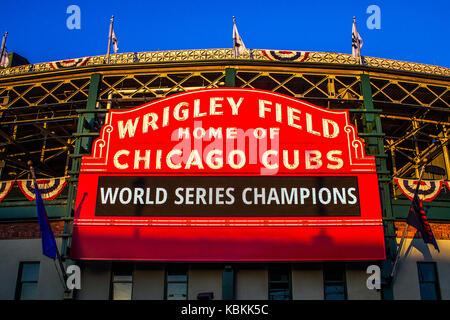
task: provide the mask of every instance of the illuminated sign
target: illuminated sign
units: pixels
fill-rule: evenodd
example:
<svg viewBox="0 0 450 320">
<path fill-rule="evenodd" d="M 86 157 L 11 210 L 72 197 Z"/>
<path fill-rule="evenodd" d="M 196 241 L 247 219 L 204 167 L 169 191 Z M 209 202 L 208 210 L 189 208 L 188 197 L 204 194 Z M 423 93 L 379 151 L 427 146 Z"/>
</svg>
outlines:
<svg viewBox="0 0 450 320">
<path fill-rule="evenodd" d="M 94 141 L 92 155 L 83 157 L 80 172 L 71 253 L 72 259 L 174 261 L 299 261 L 322 260 L 369 260 L 384 259 L 384 239 L 374 157 L 365 156 L 363 143 L 350 123 L 347 111 L 332 111 L 277 93 L 252 89 L 221 88 L 199 90 L 178 94 L 128 110 L 111 111 L 98 139 Z"/>
<path fill-rule="evenodd" d="M 172 217 L 176 216 L 197 217 L 239 217 L 262 216 L 267 217 L 294 216 L 360 216 L 357 182 L 356 177 L 333 177 L 324 176 L 319 179 L 314 177 L 254 176 L 239 176 L 232 179 L 226 176 L 188 176 L 183 178 L 166 176 L 134 176 L 130 177 L 104 176 L 99 179 L 95 216 L 163 216 Z M 317 187 L 320 182 L 321 187 Z"/>
</svg>

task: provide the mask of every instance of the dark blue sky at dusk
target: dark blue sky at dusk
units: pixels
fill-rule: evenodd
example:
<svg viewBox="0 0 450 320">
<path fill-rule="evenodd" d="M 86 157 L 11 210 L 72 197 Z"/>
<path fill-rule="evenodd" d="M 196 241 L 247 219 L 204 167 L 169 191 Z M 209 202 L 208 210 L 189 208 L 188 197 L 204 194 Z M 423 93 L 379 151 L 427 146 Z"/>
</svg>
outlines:
<svg viewBox="0 0 450 320">
<path fill-rule="evenodd" d="M 450 0 L 410 1 L 304 1 L 233 1 L 169 1 L 99 0 L 43 1 L 21 0 L 8 1 L 0 0 L 0 33 L 8 32 L 7 47 L 9 52 L 16 52 L 35 63 L 106 54 L 110 15 L 115 14 L 115 32 L 119 41 L 119 53 L 170 50 L 224 48 L 232 48 L 232 16 L 236 16 L 238 30 L 247 48 L 351 53 L 351 39 L 352 17 L 356 16 L 358 30 L 364 41 L 362 55 L 450 67 L 450 45 L 449 26 Z M 70 5 L 78 5 L 81 11 L 81 29 L 67 29 L 66 22 L 70 15 L 65 12 Z M 365 12 L 370 5 L 377 5 L 381 12 L 381 28 L 370 30 L 365 23 L 371 14 Z"/>
</svg>

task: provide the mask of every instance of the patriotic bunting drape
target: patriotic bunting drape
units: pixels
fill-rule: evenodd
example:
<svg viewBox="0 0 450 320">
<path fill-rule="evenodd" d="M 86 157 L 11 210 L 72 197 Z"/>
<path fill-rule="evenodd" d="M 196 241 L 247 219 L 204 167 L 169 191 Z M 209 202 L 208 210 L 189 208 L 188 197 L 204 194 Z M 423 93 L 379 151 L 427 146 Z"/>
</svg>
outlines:
<svg viewBox="0 0 450 320">
<path fill-rule="evenodd" d="M 10 191 L 15 181 L 14 180 L 12 181 L 4 181 L 0 182 L 0 201 L 2 201 Z"/>
<path fill-rule="evenodd" d="M 37 180 L 38 187 L 40 191 L 42 199 L 45 200 L 52 200 L 56 198 L 61 192 L 64 188 L 67 183 L 68 177 L 60 177 L 62 178 L 41 179 Z M 18 180 L 17 182 L 21 190 L 28 200 L 35 201 L 35 190 L 33 180 Z"/>
<path fill-rule="evenodd" d="M 36 180 L 41 191 L 42 199 L 45 200 L 53 200 L 61 193 L 67 183 L 68 177 L 63 177 L 59 178 L 45 179 Z M 419 190 L 419 197 L 421 201 L 431 201 L 436 198 L 444 184 L 450 191 L 450 181 L 438 180 L 422 180 Z M 412 200 L 414 196 L 414 192 L 417 185 L 418 180 L 394 178 L 397 185 L 402 192 L 408 199 Z M 33 182 L 32 180 L 18 180 L 17 182 L 21 190 L 28 200 L 33 201 L 35 200 L 35 196 Z M 0 202 L 9 194 L 15 181 L 11 180 L 12 181 L 0 181 Z"/>
<path fill-rule="evenodd" d="M 277 61 L 298 62 L 303 62 L 308 56 L 309 52 L 301 51 L 297 51 L 277 50 L 263 50 L 264 55 L 270 60 Z"/>
<path fill-rule="evenodd" d="M 418 195 L 421 201 L 431 201 L 436 198 L 440 191 L 444 183 L 444 180 L 421 180 Z M 397 185 L 402 192 L 408 199 L 413 200 L 414 194 L 418 181 L 413 179 L 406 179 L 394 178 Z M 448 187 L 447 181 L 445 182 L 447 186 Z"/>
<path fill-rule="evenodd" d="M 54 62 L 51 62 L 50 64 L 53 69 L 57 69 L 75 67 L 79 67 L 84 65 L 88 62 L 89 58 L 90 57 L 84 57 L 86 58 L 71 59 Z"/>
</svg>

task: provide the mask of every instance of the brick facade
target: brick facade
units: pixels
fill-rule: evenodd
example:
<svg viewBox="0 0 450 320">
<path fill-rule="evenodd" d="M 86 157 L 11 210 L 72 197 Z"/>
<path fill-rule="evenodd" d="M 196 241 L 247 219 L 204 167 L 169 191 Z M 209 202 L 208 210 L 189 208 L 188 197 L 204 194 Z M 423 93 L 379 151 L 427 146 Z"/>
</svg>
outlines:
<svg viewBox="0 0 450 320">
<path fill-rule="evenodd" d="M 40 238 L 40 233 L 39 224 L 36 222 L 25 222 L 23 223 L 0 223 L 0 240 L 11 239 L 29 239 Z M 450 240 L 450 224 L 446 223 L 430 223 L 434 235 L 436 239 L 445 240 Z M 55 222 L 51 222 L 51 226 L 54 233 L 55 237 L 62 233 L 64 229 L 64 221 L 57 221 Z M 401 237 L 405 226 L 405 222 L 400 222 L 396 221 L 395 225 L 397 237 Z M 419 237 L 416 233 L 416 229 L 413 227 L 409 227 L 406 236 L 408 238 Z"/>
<path fill-rule="evenodd" d="M 26 222 L 22 223 L 0 223 L 0 240 L 13 239 L 33 239 L 41 237 L 40 230 L 38 222 Z M 55 222 L 50 222 L 53 232 L 56 237 L 63 232 L 64 228 L 64 221 L 57 221 Z"/>
<path fill-rule="evenodd" d="M 437 240 L 449 240 L 450 238 L 450 224 L 446 223 L 430 223 L 431 228 L 434 235 Z M 406 223 L 407 222 L 402 222 L 396 221 L 398 222 L 395 222 L 396 233 L 399 238 L 402 236 Z M 407 232 L 406 237 L 408 238 L 412 238 L 414 237 L 419 238 L 420 236 L 419 234 L 415 235 L 417 230 L 413 227 L 409 226 Z"/>
</svg>

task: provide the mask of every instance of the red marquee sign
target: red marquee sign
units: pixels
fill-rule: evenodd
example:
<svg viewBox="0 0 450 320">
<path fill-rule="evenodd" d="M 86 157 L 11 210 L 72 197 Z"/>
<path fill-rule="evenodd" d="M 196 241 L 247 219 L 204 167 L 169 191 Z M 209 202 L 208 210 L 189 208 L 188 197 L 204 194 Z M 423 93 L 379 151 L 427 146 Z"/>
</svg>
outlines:
<svg viewBox="0 0 450 320">
<path fill-rule="evenodd" d="M 82 158 L 73 228 L 71 259 L 173 261 L 309 261 L 332 260 L 377 260 L 385 258 L 384 237 L 374 157 L 365 156 L 363 142 L 359 139 L 346 111 L 332 111 L 274 92 L 251 89 L 222 88 L 199 90 L 178 94 L 128 110 L 111 111 L 98 139 L 94 141 L 92 154 Z"/>
</svg>

